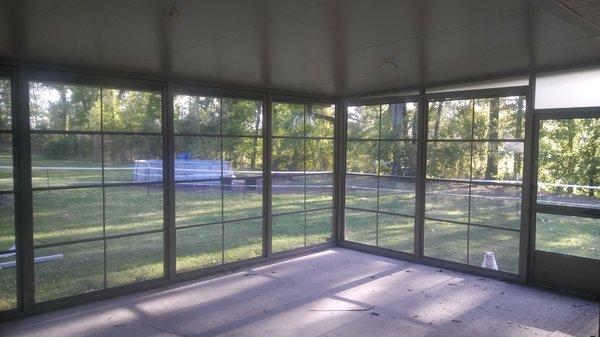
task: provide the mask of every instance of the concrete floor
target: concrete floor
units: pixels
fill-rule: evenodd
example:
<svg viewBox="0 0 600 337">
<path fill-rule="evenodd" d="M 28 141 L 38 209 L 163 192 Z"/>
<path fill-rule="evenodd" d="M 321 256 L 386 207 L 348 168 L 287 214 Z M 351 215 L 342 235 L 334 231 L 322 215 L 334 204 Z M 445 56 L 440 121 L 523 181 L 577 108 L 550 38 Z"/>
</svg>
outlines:
<svg viewBox="0 0 600 337">
<path fill-rule="evenodd" d="M 599 304 L 566 295 L 386 258 L 344 249 L 337 248 L 318 253 L 210 279 L 196 281 L 98 302 L 5 323 L 0 326 L 0 336 L 41 336 L 45 337 L 88 336 L 132 337 L 177 336 L 362 336 L 597 336 Z"/>
</svg>

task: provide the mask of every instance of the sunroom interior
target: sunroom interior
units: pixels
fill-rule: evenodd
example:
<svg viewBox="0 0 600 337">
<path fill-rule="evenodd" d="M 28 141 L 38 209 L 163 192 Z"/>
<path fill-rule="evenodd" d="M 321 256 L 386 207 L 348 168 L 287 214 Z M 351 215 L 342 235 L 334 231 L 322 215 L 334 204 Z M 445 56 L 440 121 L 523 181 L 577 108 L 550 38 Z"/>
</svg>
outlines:
<svg viewBox="0 0 600 337">
<path fill-rule="evenodd" d="M 598 336 L 600 268 L 600 4 L 590 0 L 368 1 L 324 0 L 189 2 L 177 0 L 123 1 L 0 1 L 0 289 L 0 336 L 266 336 L 466 336 Z"/>
</svg>

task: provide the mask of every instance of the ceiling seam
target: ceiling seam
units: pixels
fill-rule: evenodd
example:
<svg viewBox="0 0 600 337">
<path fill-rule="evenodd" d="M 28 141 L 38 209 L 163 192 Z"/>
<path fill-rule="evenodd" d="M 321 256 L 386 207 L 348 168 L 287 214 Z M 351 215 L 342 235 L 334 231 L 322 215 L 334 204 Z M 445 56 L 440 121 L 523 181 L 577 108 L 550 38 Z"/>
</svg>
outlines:
<svg viewBox="0 0 600 337">
<path fill-rule="evenodd" d="M 53 6 L 41 14 L 36 18 L 32 20 L 29 24 L 25 25 L 24 30 L 25 31 L 29 30 L 32 26 L 48 15 L 68 1 L 69 0 L 61 0 Z M 9 39 L 5 40 L 0 43 L 0 47 L 4 47 L 10 40 L 10 37 Z"/>
</svg>

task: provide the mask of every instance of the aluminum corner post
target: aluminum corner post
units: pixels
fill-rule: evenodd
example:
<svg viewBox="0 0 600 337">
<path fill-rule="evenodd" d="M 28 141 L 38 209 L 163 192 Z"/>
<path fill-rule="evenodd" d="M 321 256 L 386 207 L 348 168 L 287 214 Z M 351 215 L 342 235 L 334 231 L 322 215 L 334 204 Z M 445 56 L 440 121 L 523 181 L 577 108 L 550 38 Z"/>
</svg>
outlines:
<svg viewBox="0 0 600 337">
<path fill-rule="evenodd" d="M 418 126 L 417 145 L 417 166 L 416 189 L 415 221 L 414 234 L 414 256 L 418 259 L 422 259 L 424 255 L 424 232 L 425 202 L 426 154 L 428 123 L 427 125 L 428 103 L 425 96 L 425 88 L 419 89 L 419 99 L 417 122 Z"/>
<path fill-rule="evenodd" d="M 164 263 L 165 277 L 170 280 L 175 279 L 176 269 L 176 241 L 175 218 L 175 188 L 174 179 L 175 175 L 174 168 L 175 153 L 174 140 L 174 110 L 173 106 L 174 96 L 174 92 L 173 83 L 170 81 L 165 84 L 162 94 L 163 128 L 163 151 L 165 160 L 163 162 L 164 169 L 163 170 L 164 192 L 163 196 L 164 208 Z"/>
<path fill-rule="evenodd" d="M 272 255 L 272 202 L 272 196 L 271 181 L 272 183 L 271 170 L 272 144 L 271 130 L 272 116 L 272 93 L 268 92 L 263 98 L 263 183 L 263 210 L 262 245 L 263 257 L 267 258 Z"/>
<path fill-rule="evenodd" d="M 339 244 L 344 241 L 345 225 L 345 197 L 346 181 L 345 177 L 346 165 L 346 139 L 347 135 L 346 131 L 347 121 L 347 103 L 344 101 L 339 101 L 336 105 L 336 121 L 334 133 L 335 139 L 335 154 L 334 158 L 335 164 L 335 169 L 334 173 L 335 181 L 334 208 L 335 208 L 334 231 L 334 238 L 336 243 Z"/>
</svg>

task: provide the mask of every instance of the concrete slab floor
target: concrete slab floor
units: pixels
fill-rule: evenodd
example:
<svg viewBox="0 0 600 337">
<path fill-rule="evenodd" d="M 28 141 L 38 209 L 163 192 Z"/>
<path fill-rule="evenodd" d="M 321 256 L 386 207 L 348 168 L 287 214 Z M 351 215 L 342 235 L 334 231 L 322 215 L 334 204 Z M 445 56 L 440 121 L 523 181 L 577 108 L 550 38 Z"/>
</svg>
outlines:
<svg viewBox="0 0 600 337">
<path fill-rule="evenodd" d="M 0 335 L 4 337 L 21 336 L 65 337 L 70 336 L 150 337 L 159 336 L 442 336 L 597 336 L 599 304 L 560 293 L 512 284 L 344 249 L 336 248 L 313 254 L 214 278 L 177 284 L 173 286 L 106 300 L 4 323 L 0 327 Z"/>
</svg>

